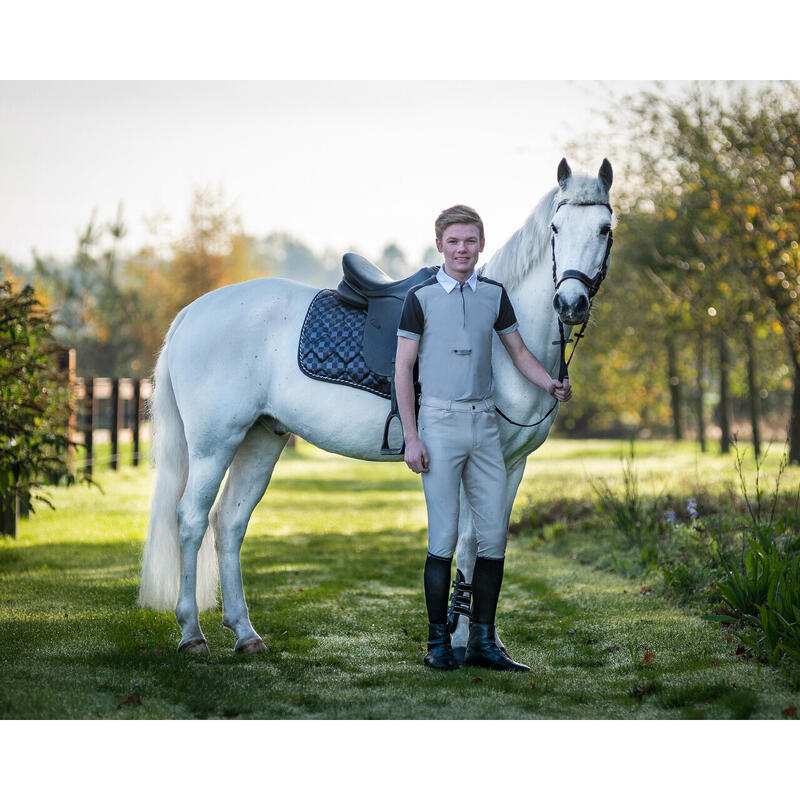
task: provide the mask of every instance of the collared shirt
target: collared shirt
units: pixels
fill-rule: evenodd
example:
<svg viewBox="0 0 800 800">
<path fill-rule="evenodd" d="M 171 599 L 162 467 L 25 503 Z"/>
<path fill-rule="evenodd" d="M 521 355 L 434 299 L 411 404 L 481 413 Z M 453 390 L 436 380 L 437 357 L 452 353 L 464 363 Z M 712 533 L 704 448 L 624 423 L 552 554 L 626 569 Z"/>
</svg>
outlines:
<svg viewBox="0 0 800 800">
<path fill-rule="evenodd" d="M 460 285 L 460 282 L 446 273 L 443 266 L 441 266 L 435 276 L 438 281 L 443 287 L 448 294 Z M 474 293 L 477 289 L 477 283 L 478 279 L 477 272 L 473 271 L 471 275 L 464 283 L 470 287 Z"/>
<path fill-rule="evenodd" d="M 474 274 L 463 284 L 449 276 L 441 268 L 430 279 L 411 289 L 405 299 L 397 335 L 419 341 L 419 378 L 423 395 L 445 400 L 471 401 L 491 398 L 493 387 L 491 358 L 493 330 L 501 335 L 513 332 L 518 326 L 514 310 L 502 284 Z"/>
</svg>

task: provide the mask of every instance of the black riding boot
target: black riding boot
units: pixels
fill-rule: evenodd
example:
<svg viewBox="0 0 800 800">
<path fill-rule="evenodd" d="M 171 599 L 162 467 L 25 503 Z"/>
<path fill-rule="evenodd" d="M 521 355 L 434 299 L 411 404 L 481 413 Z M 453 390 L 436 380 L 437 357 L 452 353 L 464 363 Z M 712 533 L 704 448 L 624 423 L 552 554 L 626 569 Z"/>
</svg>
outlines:
<svg viewBox="0 0 800 800">
<path fill-rule="evenodd" d="M 428 650 L 423 661 L 424 665 L 435 669 L 452 670 L 459 668 L 453 654 L 446 620 L 448 593 L 450 583 L 452 559 L 445 559 L 428 554 L 424 574 L 424 584 L 429 623 L 428 628 Z"/>
<path fill-rule="evenodd" d="M 495 634 L 495 615 L 503 575 L 504 559 L 492 559 L 477 557 L 472 580 L 473 601 L 472 612 L 464 665 L 507 671 L 529 671 L 530 667 L 514 661 L 497 646 Z"/>
</svg>

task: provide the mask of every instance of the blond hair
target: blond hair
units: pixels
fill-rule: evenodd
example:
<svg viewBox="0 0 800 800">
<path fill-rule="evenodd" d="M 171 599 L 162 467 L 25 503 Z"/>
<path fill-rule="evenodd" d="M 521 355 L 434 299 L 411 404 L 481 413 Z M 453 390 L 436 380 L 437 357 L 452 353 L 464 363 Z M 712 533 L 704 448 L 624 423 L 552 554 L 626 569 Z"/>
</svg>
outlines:
<svg viewBox="0 0 800 800">
<path fill-rule="evenodd" d="M 449 226 L 453 224 L 470 224 L 474 225 L 478 228 L 481 240 L 484 240 L 484 232 L 483 223 L 477 212 L 473 209 L 465 205 L 457 205 L 442 211 L 435 221 L 435 234 L 437 241 L 441 241 L 445 230 Z"/>
</svg>

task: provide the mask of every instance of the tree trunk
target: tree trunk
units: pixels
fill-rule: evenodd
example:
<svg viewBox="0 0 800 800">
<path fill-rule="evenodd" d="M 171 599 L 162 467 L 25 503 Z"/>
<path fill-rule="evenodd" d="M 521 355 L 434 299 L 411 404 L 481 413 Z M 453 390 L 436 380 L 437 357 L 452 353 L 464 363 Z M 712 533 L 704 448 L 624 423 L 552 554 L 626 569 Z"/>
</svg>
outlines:
<svg viewBox="0 0 800 800">
<path fill-rule="evenodd" d="M 749 405 L 754 453 L 756 458 L 760 458 L 761 450 L 761 444 L 759 428 L 760 406 L 760 398 L 758 384 L 755 349 L 752 330 L 749 325 L 745 325 L 745 342 L 747 350 L 747 372 Z"/>
<path fill-rule="evenodd" d="M 17 534 L 17 522 L 19 514 L 19 503 L 17 494 L 7 496 L 6 501 L 0 500 L 0 534 L 16 538 Z"/>
<path fill-rule="evenodd" d="M 720 447 L 722 454 L 726 454 L 730 451 L 731 437 L 731 417 L 730 410 L 731 404 L 729 387 L 730 355 L 727 339 L 724 330 L 721 329 L 719 335 L 720 381 L 719 418 L 721 433 Z"/>
<path fill-rule="evenodd" d="M 705 347 L 705 332 L 701 329 L 698 336 L 697 353 L 697 385 L 696 410 L 698 429 L 698 439 L 700 446 L 702 452 L 706 452 L 706 424 L 704 404 L 704 393 Z"/>
<path fill-rule="evenodd" d="M 794 373 L 794 380 L 792 402 L 791 416 L 789 430 L 789 462 L 792 463 L 800 464 L 800 365 L 795 357 L 793 357 Z"/>
<path fill-rule="evenodd" d="M 675 440 L 683 440 L 684 436 L 682 421 L 682 387 L 678 373 L 677 356 L 675 341 L 673 337 L 669 337 L 666 342 L 667 348 L 669 381 L 673 422 L 673 433 Z"/>
</svg>

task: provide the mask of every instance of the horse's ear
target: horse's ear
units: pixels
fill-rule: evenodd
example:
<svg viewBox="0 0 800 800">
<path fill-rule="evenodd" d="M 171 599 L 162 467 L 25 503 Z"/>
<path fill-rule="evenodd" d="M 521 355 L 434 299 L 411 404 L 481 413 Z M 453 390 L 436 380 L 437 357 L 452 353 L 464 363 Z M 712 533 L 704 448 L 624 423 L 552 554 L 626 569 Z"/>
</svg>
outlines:
<svg viewBox="0 0 800 800">
<path fill-rule="evenodd" d="M 557 175 L 558 183 L 562 190 L 565 189 L 566 181 L 572 176 L 571 170 L 567 162 L 566 158 L 562 158 L 558 166 Z"/>
<path fill-rule="evenodd" d="M 612 167 L 608 159 L 604 158 L 598 173 L 598 178 L 604 187 L 606 191 L 609 191 L 613 181 L 613 172 Z"/>
</svg>

